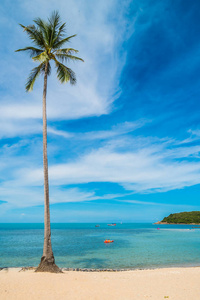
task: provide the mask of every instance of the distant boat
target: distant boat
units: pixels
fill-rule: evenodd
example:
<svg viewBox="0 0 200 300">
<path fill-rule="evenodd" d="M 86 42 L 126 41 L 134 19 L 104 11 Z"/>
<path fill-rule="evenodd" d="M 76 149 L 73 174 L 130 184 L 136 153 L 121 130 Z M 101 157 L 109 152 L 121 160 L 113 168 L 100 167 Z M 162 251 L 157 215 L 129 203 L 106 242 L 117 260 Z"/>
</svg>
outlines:
<svg viewBox="0 0 200 300">
<path fill-rule="evenodd" d="M 106 224 L 109 226 L 116 226 L 116 223 L 111 223 L 113 224 Z"/>
<path fill-rule="evenodd" d="M 97 224 L 96 226 L 95 224 L 95 227 L 99 227 L 101 226 Z"/>
</svg>

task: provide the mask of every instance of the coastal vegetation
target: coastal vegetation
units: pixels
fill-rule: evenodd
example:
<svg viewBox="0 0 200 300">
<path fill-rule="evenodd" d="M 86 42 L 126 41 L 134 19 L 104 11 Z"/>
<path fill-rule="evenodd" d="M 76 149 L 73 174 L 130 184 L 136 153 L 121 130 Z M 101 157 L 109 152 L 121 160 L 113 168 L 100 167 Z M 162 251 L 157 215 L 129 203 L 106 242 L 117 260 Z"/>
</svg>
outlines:
<svg viewBox="0 0 200 300">
<path fill-rule="evenodd" d="M 160 222 L 158 223 L 178 224 L 200 224 L 200 211 L 194 211 L 190 212 L 183 212 L 171 214 L 167 217 L 166 217 Z"/>
<path fill-rule="evenodd" d="M 16 50 L 16 52 L 24 51 L 28 53 L 34 62 L 38 62 L 40 64 L 32 70 L 28 78 L 26 85 L 26 91 L 32 91 L 36 80 L 41 73 L 44 77 L 43 96 L 43 156 L 44 178 L 44 241 L 43 254 L 39 265 L 36 271 L 41 272 L 60 272 L 60 270 L 55 263 L 51 242 L 50 212 L 49 199 L 48 161 L 47 154 L 47 121 L 46 106 L 47 84 L 47 79 L 51 72 L 51 68 L 50 61 L 53 61 L 55 65 L 58 79 L 61 83 L 70 82 L 73 86 L 76 82 L 76 77 L 74 72 L 63 63 L 73 60 L 74 61 L 82 61 L 84 60 L 74 55 L 79 51 L 72 48 L 62 48 L 66 42 L 69 42 L 75 35 L 65 37 L 66 27 L 66 23 L 61 23 L 59 12 L 54 11 L 47 21 L 42 20 L 40 17 L 32 21 L 36 24 L 25 26 L 21 24 L 20 25 L 33 43 L 33 46 L 29 46 L 21 49 Z"/>
</svg>

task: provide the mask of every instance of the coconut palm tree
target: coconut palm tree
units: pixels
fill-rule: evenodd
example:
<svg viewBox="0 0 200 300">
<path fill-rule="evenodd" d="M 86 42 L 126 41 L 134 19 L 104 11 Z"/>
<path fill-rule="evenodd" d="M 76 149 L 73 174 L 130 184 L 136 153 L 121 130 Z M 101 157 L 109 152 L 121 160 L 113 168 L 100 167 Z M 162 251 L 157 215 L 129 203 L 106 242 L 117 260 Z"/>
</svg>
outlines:
<svg viewBox="0 0 200 300">
<path fill-rule="evenodd" d="M 32 21 L 36 24 L 27 26 L 19 24 L 24 30 L 33 43 L 33 46 L 29 46 L 22 49 L 15 50 L 17 51 L 15 52 L 24 51 L 28 52 L 33 60 L 34 61 L 40 64 L 32 70 L 27 80 L 26 86 L 26 91 L 32 91 L 36 80 L 40 74 L 44 75 L 43 100 L 43 156 L 44 178 L 44 241 L 43 254 L 39 265 L 36 271 L 41 272 L 60 272 L 60 270 L 55 263 L 51 242 L 50 214 L 49 199 L 48 167 L 47 150 L 47 126 L 46 105 L 47 83 L 47 79 L 51 72 L 50 60 L 54 62 L 56 67 L 57 77 L 61 83 L 70 82 L 72 85 L 76 83 L 76 77 L 74 72 L 63 63 L 73 60 L 75 61 L 79 60 L 83 61 L 84 60 L 74 55 L 79 51 L 72 48 L 62 48 L 64 44 L 70 41 L 75 35 L 65 37 L 66 23 L 61 23 L 59 12 L 55 11 L 46 22 L 39 17 Z"/>
</svg>

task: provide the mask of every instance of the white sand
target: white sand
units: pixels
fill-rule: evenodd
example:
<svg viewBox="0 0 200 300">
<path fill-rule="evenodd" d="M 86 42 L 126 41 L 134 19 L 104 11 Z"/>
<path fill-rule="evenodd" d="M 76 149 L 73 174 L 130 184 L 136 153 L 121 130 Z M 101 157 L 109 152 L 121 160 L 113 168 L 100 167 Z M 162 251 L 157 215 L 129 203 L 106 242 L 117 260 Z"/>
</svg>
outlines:
<svg viewBox="0 0 200 300">
<path fill-rule="evenodd" d="M 60 300 L 64 299 L 73 300 L 100 300 L 108 299 L 117 300 L 135 300 L 146 299 L 159 300 L 163 299 L 176 300 L 200 300 L 200 266 L 193 268 L 176 268 L 149 270 L 142 270 L 118 272 L 78 272 L 76 271 L 64 272 L 64 274 L 38 273 L 34 273 L 34 271 L 29 271 L 19 272 L 19 269 L 0 270 L 0 300 L 19 300 L 45 299 Z"/>
</svg>

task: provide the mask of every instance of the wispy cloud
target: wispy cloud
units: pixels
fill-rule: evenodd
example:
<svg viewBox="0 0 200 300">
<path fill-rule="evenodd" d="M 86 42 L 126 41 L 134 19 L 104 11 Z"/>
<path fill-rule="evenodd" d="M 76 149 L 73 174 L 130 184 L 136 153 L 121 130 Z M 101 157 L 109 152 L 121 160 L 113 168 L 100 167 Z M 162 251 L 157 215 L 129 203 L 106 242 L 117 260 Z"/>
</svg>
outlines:
<svg viewBox="0 0 200 300">
<path fill-rule="evenodd" d="M 120 202 L 127 203 L 135 205 L 143 205 L 147 207 L 151 206 L 162 207 L 167 207 L 171 209 L 172 210 L 176 209 L 179 210 L 183 209 L 184 210 L 188 211 L 192 209 L 196 210 L 196 206 L 192 205 L 175 204 L 164 203 L 154 202 L 147 201 L 131 200 L 117 200 Z"/>
<path fill-rule="evenodd" d="M 109 130 L 101 130 L 103 131 L 98 130 L 94 131 L 81 133 L 79 132 L 74 133 L 72 132 L 66 132 L 62 130 L 58 130 L 54 128 L 50 127 L 48 127 L 48 133 L 50 133 L 67 138 L 73 138 L 79 140 L 107 140 L 115 138 L 121 136 L 123 136 L 136 130 L 144 126 L 151 121 L 142 119 L 134 122 L 125 122 L 115 125 Z"/>
<path fill-rule="evenodd" d="M 86 136 L 85 143 L 89 140 L 104 139 L 104 144 L 88 146 L 87 151 L 81 154 L 76 155 L 73 160 L 69 159 L 67 163 L 51 163 L 49 167 L 49 172 L 51 191 L 51 203 L 76 202 L 99 200 L 116 200 L 129 196 L 135 193 L 145 194 L 155 192 L 163 192 L 175 189 L 180 189 L 200 183 L 200 165 L 198 158 L 200 150 L 200 145 L 187 147 L 187 144 L 181 144 L 181 140 L 166 138 L 135 136 L 129 133 L 145 125 L 147 121 L 143 121 L 121 123 L 114 126 L 109 130 L 88 132 L 81 134 L 64 132 L 50 127 L 51 133 L 59 136 L 64 139 L 70 137 L 79 140 Z M 4 145 L 1 149 L 1 156 L 2 158 L 0 166 L 2 183 L 0 188 L 0 192 L 4 200 L 13 205 L 25 206 L 38 205 L 43 203 L 43 175 L 41 151 L 42 147 L 41 140 L 33 139 L 31 143 L 28 138 L 11 145 Z M 106 192 L 100 196 L 93 190 L 85 191 L 75 185 L 93 183 L 108 182 L 118 184 L 126 190 L 120 193 L 112 193 Z M 55 154 L 57 150 L 50 143 L 49 152 Z M 71 184 L 76 186 L 73 188 L 64 188 L 62 187 Z M 5 181 L 3 174 L 6 174 L 7 180 Z M 22 148 L 27 151 L 21 153 Z M 12 189 L 8 188 L 12 185 Z"/>
<path fill-rule="evenodd" d="M 32 188 L 31 186 L 16 185 L 14 181 L 9 181 L 5 183 L 0 187 L 0 192 L 2 196 L 5 200 L 1 201 L 0 200 L 0 204 L 3 204 L 7 207 L 19 208 L 22 207 L 30 207 L 34 206 L 43 205 L 44 202 L 43 197 L 43 187 L 36 187 Z M 51 204 L 62 203 L 67 203 L 82 202 L 95 200 L 95 196 L 94 192 L 85 192 L 78 188 L 69 188 L 65 189 L 61 187 L 54 186 L 49 190 L 51 191 L 50 200 Z M 12 189 L 9 189 L 10 184 L 12 184 Z"/>
<path fill-rule="evenodd" d="M 196 154 L 200 152 L 200 146 L 187 148 L 185 147 L 178 147 L 170 141 L 168 142 L 159 141 L 155 144 L 152 138 L 153 143 L 149 142 L 149 138 L 147 144 L 138 147 L 137 142 L 137 138 L 132 138 L 128 141 L 132 143 L 132 149 L 128 151 L 124 150 L 117 146 L 115 141 L 113 146 L 111 142 L 103 147 L 92 151 L 87 154 L 81 156 L 73 162 L 51 166 L 49 170 L 50 176 L 51 184 L 55 185 L 70 184 L 76 184 L 92 182 L 111 182 L 120 184 L 126 189 L 142 193 L 146 193 L 154 191 L 165 191 L 182 188 L 200 183 L 200 162 L 193 160 L 189 160 L 192 156 L 195 160 Z M 42 169 L 35 169 L 30 172 L 22 169 L 18 174 L 19 178 L 21 173 L 24 182 L 28 184 L 35 185 L 42 184 Z"/>
<path fill-rule="evenodd" d="M 57 120 L 66 120 L 108 114 L 112 109 L 112 104 L 120 94 L 120 90 L 118 84 L 121 73 L 126 60 L 126 52 L 124 51 L 119 55 L 119 51 L 124 41 L 130 34 L 133 30 L 125 17 L 130 1 L 125 1 L 118 10 L 119 3 L 111 0 L 105 5 L 104 1 L 100 1 L 93 5 L 87 0 L 87 5 L 83 5 L 81 0 L 75 1 L 60 1 L 59 4 L 63 21 L 69 21 L 68 30 L 71 34 L 78 33 L 78 37 L 74 38 L 73 44 L 74 48 L 78 48 L 80 52 L 80 56 L 84 58 L 85 62 L 71 65 L 77 74 L 78 83 L 76 87 L 71 87 L 69 84 L 62 86 L 56 80 L 54 71 L 48 83 L 48 102 L 47 107 L 48 119 Z M 15 63 L 23 65 L 23 71 L 19 74 L 17 66 L 10 74 L 9 81 L 14 82 L 9 88 L 9 93 L 1 98 L 1 104 L 0 117 L 2 124 L 2 137 L 18 135 L 23 126 L 22 132 L 33 132 L 37 132 L 38 122 L 33 120 L 41 119 L 42 115 L 41 96 L 42 98 L 42 77 L 37 84 L 32 94 L 26 94 L 22 92 L 24 89 L 24 83 L 33 64 L 21 54 L 15 54 Z M 28 23 L 38 15 L 37 2 L 36 0 L 34 7 L 31 5 L 23 5 L 17 9 L 22 10 L 23 15 L 29 15 Z M 17 32 L 22 38 L 14 41 L 16 49 L 31 42 L 18 29 Z M 46 0 L 38 4 L 40 7 L 44 5 L 45 14 L 52 12 L 52 2 Z M 114 27 L 109 17 L 117 10 L 118 16 Z M 24 20 L 17 19 L 10 22 L 20 23 Z M 9 60 L 9 54 L 13 58 L 13 53 L 7 52 L 7 56 L 6 60 Z M 21 88 L 21 93 L 15 91 L 17 86 L 17 91 Z M 49 17 L 46 14 L 44 18 Z"/>
<path fill-rule="evenodd" d="M 111 130 L 99 131 L 88 132 L 84 134 L 83 134 L 82 138 L 92 140 L 105 139 L 109 139 L 117 137 L 121 135 L 124 135 L 134 131 L 138 129 L 139 128 L 143 127 L 146 123 L 151 122 L 148 120 L 138 120 L 140 121 L 132 122 L 126 122 L 113 126 Z"/>
<path fill-rule="evenodd" d="M 132 204 L 147 205 L 160 205 L 160 203 L 152 202 L 143 201 L 135 200 L 117 200 L 119 201 L 125 203 L 123 202 Z M 163 205 L 162 203 L 161 205 Z"/>
</svg>

